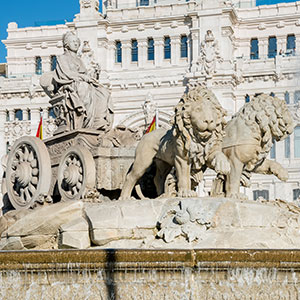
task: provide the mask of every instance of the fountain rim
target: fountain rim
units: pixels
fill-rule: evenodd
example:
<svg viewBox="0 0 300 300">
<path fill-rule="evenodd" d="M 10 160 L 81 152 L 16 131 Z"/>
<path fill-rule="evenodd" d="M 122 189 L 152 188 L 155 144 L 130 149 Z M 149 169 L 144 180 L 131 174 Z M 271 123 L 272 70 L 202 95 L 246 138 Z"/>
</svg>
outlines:
<svg viewBox="0 0 300 300">
<path fill-rule="evenodd" d="M 79 250 L 69 249 L 67 250 L 45 250 L 23 251 L 0 251 L 0 271 L 10 270 L 29 271 L 49 271 L 54 270 L 58 271 L 81 270 L 87 269 L 96 271 L 100 268 L 106 269 L 127 270 L 146 269 L 166 270 L 170 269 L 175 270 L 182 270 L 183 268 L 204 269 L 226 270 L 232 268 L 275 268 L 279 270 L 287 270 L 300 271 L 300 249 L 274 249 L 270 250 L 260 249 L 97 249 Z"/>
</svg>

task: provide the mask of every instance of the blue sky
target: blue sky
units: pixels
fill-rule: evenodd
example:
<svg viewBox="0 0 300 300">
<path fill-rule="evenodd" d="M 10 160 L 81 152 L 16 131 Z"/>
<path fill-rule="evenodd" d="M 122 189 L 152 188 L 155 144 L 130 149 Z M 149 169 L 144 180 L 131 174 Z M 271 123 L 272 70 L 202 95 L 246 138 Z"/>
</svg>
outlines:
<svg viewBox="0 0 300 300">
<path fill-rule="evenodd" d="M 60 23 L 65 20 L 73 19 L 74 15 L 79 12 L 79 0 L 1 0 L 0 19 L 0 40 L 7 39 L 7 33 L 6 31 L 8 22 L 17 22 L 20 27 L 25 27 L 34 26 L 36 23 L 41 24 L 47 21 L 51 21 L 51 23 Z M 279 3 L 282 2 L 294 2 L 294 0 L 287 0 L 283 1 L 277 0 L 257 0 L 258 5 Z M 5 46 L 0 42 L 0 62 L 5 62 L 6 53 Z"/>
</svg>

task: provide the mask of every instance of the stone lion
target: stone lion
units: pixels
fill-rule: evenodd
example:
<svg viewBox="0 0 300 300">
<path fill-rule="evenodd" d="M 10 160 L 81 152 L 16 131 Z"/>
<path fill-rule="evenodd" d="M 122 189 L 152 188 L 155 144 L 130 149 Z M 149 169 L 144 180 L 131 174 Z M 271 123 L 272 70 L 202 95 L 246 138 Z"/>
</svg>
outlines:
<svg viewBox="0 0 300 300">
<path fill-rule="evenodd" d="M 201 87 L 197 87 L 192 89 L 183 97 L 175 108 L 175 114 L 171 130 L 159 129 L 145 135 L 137 146 L 135 160 L 131 170 L 127 175 L 121 194 L 122 199 L 130 197 L 133 188 L 137 182 L 142 176 L 154 160 L 156 167 L 156 173 L 154 180 L 158 196 L 164 192 L 164 185 L 166 177 L 173 167 L 175 167 L 177 180 L 177 196 L 182 197 L 191 197 L 196 195 L 192 188 L 192 180 L 197 183 L 201 181 L 203 174 L 207 167 L 211 168 L 222 174 L 228 174 L 230 170 L 229 162 L 221 150 L 222 139 L 224 135 L 225 119 L 226 112 L 221 106 L 214 94 L 210 91 Z"/>
<path fill-rule="evenodd" d="M 225 176 L 219 174 L 214 182 L 212 190 L 212 196 L 219 196 L 225 193 L 225 197 L 239 197 L 239 189 L 241 183 L 244 186 L 249 186 L 252 172 L 263 174 L 273 174 L 283 181 L 288 180 L 288 172 L 277 162 L 267 159 L 268 152 L 269 153 L 274 141 L 279 141 L 284 139 L 293 132 L 294 127 L 293 118 L 286 105 L 285 101 L 279 99 L 279 98 L 261 94 L 244 105 L 240 110 L 228 123 L 225 129 L 225 135 L 222 146 L 223 152 L 229 159 L 231 167 L 231 172 Z"/>
</svg>

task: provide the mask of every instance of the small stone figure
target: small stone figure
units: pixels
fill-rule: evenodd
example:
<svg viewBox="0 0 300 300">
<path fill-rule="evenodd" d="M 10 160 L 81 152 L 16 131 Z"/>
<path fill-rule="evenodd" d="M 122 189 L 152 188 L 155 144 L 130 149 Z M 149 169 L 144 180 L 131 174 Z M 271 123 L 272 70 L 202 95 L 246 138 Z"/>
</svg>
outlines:
<svg viewBox="0 0 300 300">
<path fill-rule="evenodd" d="M 268 152 L 269 153 L 274 141 L 280 141 L 284 139 L 293 132 L 294 124 L 292 116 L 288 109 L 284 100 L 263 94 L 251 98 L 251 101 L 245 104 L 235 116 L 230 120 L 225 128 L 225 135 L 222 146 L 224 154 L 228 157 L 231 165 L 231 172 L 225 176 L 219 174 L 213 185 L 212 196 L 221 196 L 225 190 L 225 197 L 245 197 L 239 194 L 240 183 L 244 186 L 250 186 L 250 181 L 251 173 L 269 174 L 273 174 L 283 181 L 288 180 L 288 171 L 281 166 L 278 162 L 267 159 Z"/>
<path fill-rule="evenodd" d="M 222 62 L 223 60 L 220 55 L 219 46 L 218 47 L 218 42 L 215 38 L 211 30 L 207 30 L 204 41 L 202 41 L 201 46 L 200 55 L 198 63 L 199 67 L 200 66 L 202 73 L 204 73 L 209 76 L 212 76 L 215 72 L 216 74 L 216 66 L 217 62 Z"/>
</svg>

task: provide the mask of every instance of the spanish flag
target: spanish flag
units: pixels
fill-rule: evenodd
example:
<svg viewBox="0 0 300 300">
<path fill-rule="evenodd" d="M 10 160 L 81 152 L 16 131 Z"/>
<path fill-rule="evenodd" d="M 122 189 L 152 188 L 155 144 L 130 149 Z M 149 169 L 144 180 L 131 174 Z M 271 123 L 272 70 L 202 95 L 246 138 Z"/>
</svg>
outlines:
<svg viewBox="0 0 300 300">
<path fill-rule="evenodd" d="M 38 128 L 36 135 L 36 137 L 41 138 L 39 139 L 43 140 L 43 127 L 42 125 L 43 121 L 41 116 Z"/>
<path fill-rule="evenodd" d="M 156 117 L 155 115 L 151 123 L 147 129 L 145 134 L 150 132 L 156 129 Z"/>
</svg>

